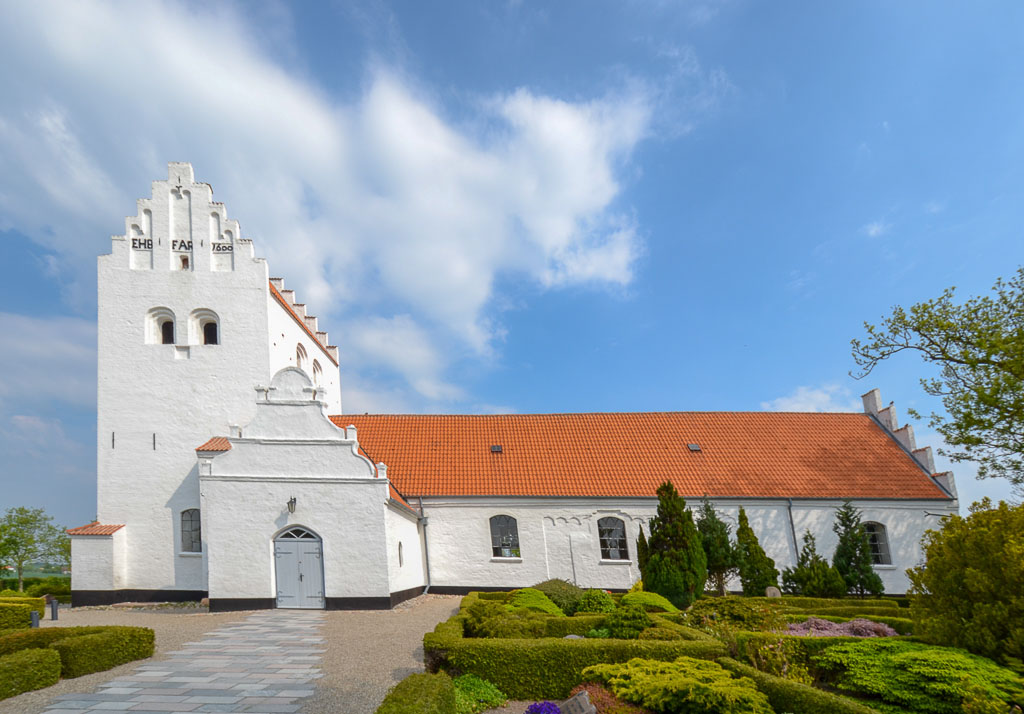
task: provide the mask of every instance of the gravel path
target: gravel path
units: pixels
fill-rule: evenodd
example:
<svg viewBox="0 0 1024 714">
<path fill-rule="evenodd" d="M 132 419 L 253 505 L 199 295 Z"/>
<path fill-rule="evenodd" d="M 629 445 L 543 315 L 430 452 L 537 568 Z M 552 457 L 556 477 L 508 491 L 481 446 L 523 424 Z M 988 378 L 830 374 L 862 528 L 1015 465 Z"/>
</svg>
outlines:
<svg viewBox="0 0 1024 714">
<path fill-rule="evenodd" d="M 198 640 L 207 632 L 225 624 L 241 620 L 251 614 L 246 612 L 220 613 L 216 614 L 151 611 L 61 609 L 58 621 L 42 620 L 41 626 L 60 626 L 127 625 L 153 628 L 156 635 L 156 650 L 153 661 L 167 659 L 169 652 L 178 650 L 187 642 Z M 41 714 L 53 699 L 61 695 L 92 692 L 100 685 L 131 673 L 138 666 L 139 662 L 130 662 L 106 671 L 71 679 L 63 679 L 51 687 L 0 701 L 0 714 Z"/>
<path fill-rule="evenodd" d="M 399 605 L 391 611 L 326 611 L 322 633 L 327 642 L 327 649 L 320 664 L 324 677 L 318 681 L 317 693 L 303 705 L 302 714 L 372 714 L 392 686 L 409 674 L 423 671 L 422 637 L 440 622 L 456 614 L 461 597 L 428 594 L 420 596 Z"/>
</svg>

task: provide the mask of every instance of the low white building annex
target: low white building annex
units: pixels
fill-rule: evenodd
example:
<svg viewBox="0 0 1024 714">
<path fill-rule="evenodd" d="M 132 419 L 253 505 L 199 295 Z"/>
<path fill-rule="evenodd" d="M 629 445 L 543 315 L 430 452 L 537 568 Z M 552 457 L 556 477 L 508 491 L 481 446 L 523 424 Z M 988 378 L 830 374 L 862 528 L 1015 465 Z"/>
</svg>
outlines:
<svg viewBox="0 0 1024 714">
<path fill-rule="evenodd" d="M 634 555 L 638 530 L 656 512 L 656 486 L 667 478 L 691 501 L 706 494 L 728 518 L 744 507 L 762 544 L 780 569 L 794 564 L 801 534 L 809 528 L 826 554 L 834 548 L 833 513 L 845 498 L 852 500 L 868 523 L 877 569 L 889 593 L 903 593 L 909 585 L 904 570 L 918 563 L 920 537 L 944 515 L 958 510 L 952 473 L 936 474 L 930 448 L 916 449 L 911 426 L 898 427 L 893 406 L 883 408 L 877 390 L 864 395 L 864 414 L 682 412 L 522 415 L 343 415 L 338 350 L 308 311 L 255 254 L 208 184 L 195 182 L 191 164 L 171 163 L 166 181 L 156 181 L 108 255 L 99 256 L 97 522 L 71 530 L 73 603 L 79 605 L 133 600 L 168 601 L 209 597 L 212 610 L 265 607 L 386 608 L 426 590 L 449 593 L 526 586 L 556 576 L 585 586 L 624 590 L 639 577 Z"/>
</svg>

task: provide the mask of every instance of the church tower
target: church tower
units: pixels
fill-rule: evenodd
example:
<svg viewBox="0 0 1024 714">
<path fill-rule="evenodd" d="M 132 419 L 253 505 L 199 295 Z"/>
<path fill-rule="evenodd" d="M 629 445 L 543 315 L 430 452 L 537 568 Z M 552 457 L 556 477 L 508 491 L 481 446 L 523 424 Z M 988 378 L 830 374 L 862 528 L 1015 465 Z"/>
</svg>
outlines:
<svg viewBox="0 0 1024 714">
<path fill-rule="evenodd" d="M 196 182 L 190 163 L 170 163 L 167 180 L 153 182 L 151 197 L 139 200 L 137 214 L 126 219 L 126 235 L 112 237 L 111 253 L 98 258 L 97 525 L 72 531 L 76 605 L 130 599 L 194 599 L 205 594 L 207 583 L 195 448 L 214 434 L 226 434 L 255 417 L 254 388 L 269 385 L 271 376 L 282 367 L 299 367 L 310 375 L 326 413 L 341 413 L 337 349 L 327 345 L 327 336 L 278 278 L 270 279 L 266 261 L 255 257 L 252 241 L 242 238 L 237 221 L 230 219 L 223 204 L 214 201 L 210 184 Z"/>
</svg>

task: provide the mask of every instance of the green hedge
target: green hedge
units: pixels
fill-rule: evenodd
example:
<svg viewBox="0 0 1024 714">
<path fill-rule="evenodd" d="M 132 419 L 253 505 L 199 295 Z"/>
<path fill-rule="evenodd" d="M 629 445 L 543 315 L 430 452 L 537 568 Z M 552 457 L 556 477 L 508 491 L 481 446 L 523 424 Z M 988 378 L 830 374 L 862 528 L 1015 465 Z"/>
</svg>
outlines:
<svg viewBox="0 0 1024 714">
<path fill-rule="evenodd" d="M 58 653 L 49 649 L 33 649 L 13 653 L 0 658 L 0 700 L 15 696 L 22 693 L 47 687 L 57 683 L 61 674 L 61 661 Z"/>
<path fill-rule="evenodd" d="M 563 638 L 567 635 L 585 635 L 589 630 L 602 627 L 606 618 L 603 614 L 585 614 L 569 617 L 549 617 L 545 626 L 545 637 Z"/>
<path fill-rule="evenodd" d="M 118 626 L 94 626 L 90 627 L 58 627 L 24 630 L 0 637 L 0 657 L 20 651 L 48 648 L 54 649 L 60 656 L 62 677 L 75 677 L 94 672 L 106 670 L 123 663 L 151 656 L 154 650 L 154 632 L 149 628 Z"/>
<path fill-rule="evenodd" d="M 0 597 L 0 604 L 7 604 L 28 605 L 37 611 L 41 617 L 45 615 L 46 609 L 46 600 L 41 597 L 26 597 L 4 598 Z"/>
<path fill-rule="evenodd" d="M 801 714 L 878 714 L 876 710 L 849 698 L 827 692 L 808 685 L 768 674 L 730 658 L 724 657 L 718 660 L 719 664 L 739 676 L 747 677 L 754 680 L 759 690 L 767 696 L 772 707 L 778 712 L 797 712 Z"/>
<path fill-rule="evenodd" d="M 666 598 L 656 593 L 641 591 L 624 594 L 621 600 L 621 604 L 626 605 L 637 605 L 650 612 L 659 612 L 678 613 L 679 609 Z"/>
<path fill-rule="evenodd" d="M 899 603 L 896 599 L 886 598 L 816 598 L 797 596 L 785 596 L 781 598 L 749 597 L 744 600 L 764 602 L 777 605 L 784 608 L 811 609 L 817 609 L 829 607 L 884 608 L 895 610 L 899 610 Z"/>
<path fill-rule="evenodd" d="M 155 646 L 155 637 L 152 629 L 139 627 L 109 626 L 104 632 L 62 639 L 49 645 L 60 654 L 63 677 L 72 678 L 95 672 L 104 671 L 124 663 L 153 656 Z"/>
<path fill-rule="evenodd" d="M 795 608 L 792 610 L 787 609 L 787 612 L 798 612 L 802 614 L 825 616 L 834 616 L 855 618 L 858 617 L 870 618 L 874 616 L 881 616 L 900 617 L 904 614 L 897 608 L 861 607 L 824 607 L 820 608 Z"/>
<path fill-rule="evenodd" d="M 454 685 L 450 677 L 443 673 L 436 674 L 418 673 L 407 676 L 391 689 L 381 704 L 376 710 L 374 714 L 450 714 L 456 711 L 456 694 Z"/>
<path fill-rule="evenodd" d="M 788 635 L 772 632 L 739 632 L 735 634 L 736 657 L 742 661 L 750 663 L 751 654 L 754 650 L 783 640 L 791 643 L 797 654 L 798 663 L 808 668 L 812 674 L 817 674 L 815 662 L 812 658 L 827 648 L 840 643 L 859 642 L 863 638 L 849 637 L 815 637 Z"/>
<path fill-rule="evenodd" d="M 914 632 L 914 624 L 912 620 L 908 618 L 872 615 L 870 616 L 858 616 L 871 621 L 888 625 L 901 635 L 912 635 Z M 805 614 L 794 613 L 787 616 L 787 620 L 792 623 L 805 622 L 809 617 L 814 617 L 836 623 L 848 622 L 854 619 L 859 619 L 856 617 L 844 617 L 840 616 L 815 614 L 811 615 Z"/>
<path fill-rule="evenodd" d="M 30 627 L 31 621 L 31 613 L 34 609 L 31 604 L 16 604 L 6 600 L 4 603 L 0 603 L 0 629 L 9 629 L 26 628 Z"/>
<path fill-rule="evenodd" d="M 635 657 L 668 661 L 684 655 L 704 659 L 714 659 L 727 654 L 725 646 L 716 640 L 686 641 L 591 639 L 575 640 L 549 638 L 533 639 L 462 638 L 462 621 L 457 616 L 438 625 L 433 633 L 424 635 L 424 660 L 429 671 L 445 670 L 451 674 L 472 673 L 493 683 L 511 699 L 565 698 L 573 687 L 580 683 L 583 669 L 594 664 L 624 662 Z M 580 618 L 564 618 L 572 621 Z"/>
</svg>

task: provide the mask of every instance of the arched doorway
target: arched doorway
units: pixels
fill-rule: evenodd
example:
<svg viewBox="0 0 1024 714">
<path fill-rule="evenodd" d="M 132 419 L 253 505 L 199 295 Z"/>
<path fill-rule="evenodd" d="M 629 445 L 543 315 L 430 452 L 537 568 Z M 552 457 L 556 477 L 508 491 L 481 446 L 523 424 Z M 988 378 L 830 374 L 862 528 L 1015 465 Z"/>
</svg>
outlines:
<svg viewBox="0 0 1024 714">
<path fill-rule="evenodd" d="M 280 533 L 274 538 L 276 593 L 276 608 L 321 609 L 325 608 L 322 542 L 318 535 L 302 527 L 291 527 Z"/>
</svg>

